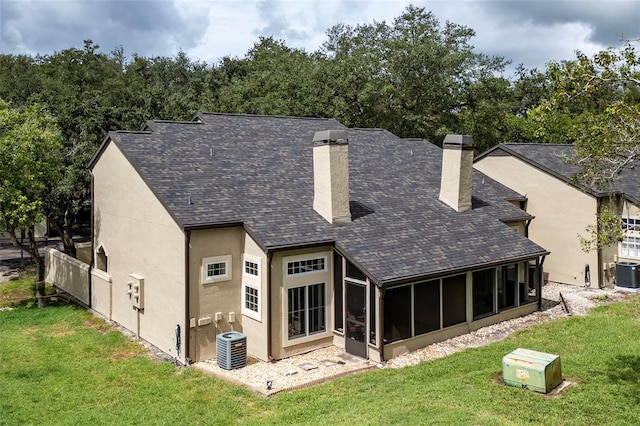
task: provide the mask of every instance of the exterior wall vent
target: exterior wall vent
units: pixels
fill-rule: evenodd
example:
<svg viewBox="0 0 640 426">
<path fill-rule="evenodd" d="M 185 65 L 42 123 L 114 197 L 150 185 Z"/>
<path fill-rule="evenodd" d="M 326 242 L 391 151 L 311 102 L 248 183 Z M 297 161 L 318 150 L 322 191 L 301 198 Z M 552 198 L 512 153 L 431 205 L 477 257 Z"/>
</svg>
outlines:
<svg viewBox="0 0 640 426">
<path fill-rule="evenodd" d="M 621 289 L 640 289 L 640 263 L 622 262 L 616 263 L 616 288 Z"/>
<path fill-rule="evenodd" d="M 247 346 L 246 337 L 243 333 L 231 331 L 233 332 L 227 332 L 217 335 L 216 342 L 217 363 L 219 367 L 228 370 L 245 367 L 247 360 Z"/>
</svg>

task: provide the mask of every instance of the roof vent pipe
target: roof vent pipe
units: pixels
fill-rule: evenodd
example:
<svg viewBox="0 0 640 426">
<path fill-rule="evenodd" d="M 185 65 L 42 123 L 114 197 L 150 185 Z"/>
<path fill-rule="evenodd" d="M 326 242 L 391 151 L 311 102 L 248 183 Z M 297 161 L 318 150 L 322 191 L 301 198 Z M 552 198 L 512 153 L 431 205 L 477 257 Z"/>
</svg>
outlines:
<svg viewBox="0 0 640 426">
<path fill-rule="evenodd" d="M 313 140 L 314 201 L 313 209 L 330 223 L 346 223 L 351 222 L 351 216 L 349 204 L 349 175 L 348 142 L 345 130 L 326 130 L 315 133 Z"/>
<path fill-rule="evenodd" d="M 473 160 L 473 138 L 468 135 L 447 135 L 443 141 L 441 180 L 439 199 L 460 213 L 471 209 L 472 205 L 472 182 Z"/>
</svg>

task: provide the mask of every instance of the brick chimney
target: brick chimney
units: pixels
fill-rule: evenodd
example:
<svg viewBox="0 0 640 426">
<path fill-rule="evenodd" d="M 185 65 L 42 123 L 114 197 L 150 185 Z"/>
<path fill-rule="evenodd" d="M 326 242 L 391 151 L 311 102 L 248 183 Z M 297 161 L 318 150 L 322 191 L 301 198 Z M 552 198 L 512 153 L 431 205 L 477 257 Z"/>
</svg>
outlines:
<svg viewBox="0 0 640 426">
<path fill-rule="evenodd" d="M 349 175 L 348 142 L 345 130 L 326 130 L 315 133 L 313 140 L 314 197 L 313 209 L 330 223 L 346 223 L 351 222 L 351 216 L 349 204 Z"/>
<path fill-rule="evenodd" d="M 443 141 L 442 158 L 441 185 L 440 190 L 439 199 L 460 213 L 471 209 L 472 205 L 472 181 L 473 159 L 473 140 L 472 136 L 466 135 L 447 135 Z"/>
</svg>

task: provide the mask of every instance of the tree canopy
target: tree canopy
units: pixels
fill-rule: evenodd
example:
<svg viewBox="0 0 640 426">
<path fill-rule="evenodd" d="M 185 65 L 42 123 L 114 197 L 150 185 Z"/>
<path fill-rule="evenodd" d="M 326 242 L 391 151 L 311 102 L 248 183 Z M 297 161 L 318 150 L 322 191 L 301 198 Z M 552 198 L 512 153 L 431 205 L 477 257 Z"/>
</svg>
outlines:
<svg viewBox="0 0 640 426">
<path fill-rule="evenodd" d="M 5 231 L 9 234 L 15 246 L 28 252 L 38 266 L 37 281 L 42 281 L 44 274 L 44 264 L 39 252 L 33 228 L 45 218 L 44 201 L 54 185 L 61 178 L 60 167 L 62 160 L 62 135 L 51 115 L 37 104 L 18 110 L 10 108 L 6 102 L 0 100 L 0 230 Z M 27 241 L 23 242 L 18 236 L 19 231 L 26 231 Z"/>
<path fill-rule="evenodd" d="M 0 96 L 13 108 L 45 108 L 55 117 L 61 134 L 59 175 L 39 200 L 53 227 L 61 236 L 67 253 L 74 254 L 72 234 L 79 214 L 89 200 L 90 178 L 86 168 L 89 160 L 108 132 L 117 129 L 136 130 L 148 119 L 186 120 L 197 111 L 268 114 L 335 118 L 350 127 L 382 127 L 402 137 L 419 137 L 439 145 L 447 133 L 473 134 L 478 153 L 504 141 L 575 143 L 584 172 L 582 178 L 602 186 L 638 159 L 638 123 L 639 118 L 638 56 L 631 44 L 621 49 L 610 49 L 589 58 L 579 52 L 575 61 L 549 64 L 545 72 L 519 67 L 512 78 L 504 77 L 508 59 L 484 55 L 472 47 L 473 29 L 450 22 L 441 22 L 425 8 L 410 6 L 391 22 L 375 22 L 353 26 L 338 24 L 328 29 L 326 41 L 316 53 L 288 47 L 284 41 L 261 36 L 242 58 L 226 57 L 213 65 L 191 60 L 182 51 L 174 57 L 125 57 L 122 46 L 104 54 L 92 40 L 86 40 L 82 49 L 72 48 L 44 56 L 0 55 Z"/>
<path fill-rule="evenodd" d="M 549 63 L 546 71 L 550 93 L 518 119 L 517 126 L 527 140 L 545 143 L 571 143 L 577 148 L 575 158 L 569 160 L 580 166 L 580 173 L 574 177 L 576 182 L 584 186 L 610 192 L 610 205 L 605 205 L 600 212 L 597 225 L 587 229 L 589 236 L 580 238 L 585 251 L 600 248 L 614 243 L 622 237 L 621 223 L 616 202 L 617 183 L 623 170 L 631 170 L 640 164 L 640 58 L 633 43 L 629 42 L 622 47 L 604 50 L 590 57 L 578 51 L 575 60 L 560 63 L 554 62 Z"/>
</svg>

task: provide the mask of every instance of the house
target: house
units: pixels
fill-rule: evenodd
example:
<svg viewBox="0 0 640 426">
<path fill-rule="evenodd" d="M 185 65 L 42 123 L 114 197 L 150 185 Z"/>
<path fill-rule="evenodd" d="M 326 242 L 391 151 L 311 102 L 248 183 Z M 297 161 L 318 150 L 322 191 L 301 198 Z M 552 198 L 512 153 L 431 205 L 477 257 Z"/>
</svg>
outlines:
<svg viewBox="0 0 640 426">
<path fill-rule="evenodd" d="M 548 252 L 523 235 L 531 216 L 519 208 L 522 196 L 472 168 L 471 137 L 449 135 L 442 149 L 422 139 L 401 139 L 381 129 L 352 129 L 330 119 L 199 113 L 189 122 L 150 121 L 138 132 L 110 132 L 89 165 L 92 174 L 94 267 L 91 274 L 91 308 L 140 336 L 183 363 L 216 357 L 216 335 L 232 330 L 246 335 L 248 354 L 262 360 L 280 359 L 332 344 L 345 349 L 348 353 L 378 361 L 492 324 L 539 310 L 543 261 Z"/>
<path fill-rule="evenodd" d="M 502 143 L 477 157 L 474 164 L 476 169 L 523 195 L 523 207 L 535 218 L 528 228 L 528 237 L 551 252 L 545 263 L 545 271 L 548 280 L 567 284 L 603 286 L 613 284 L 616 274 L 616 262 L 640 262 L 640 174 L 633 168 L 626 169 L 616 183 L 617 191 L 613 200 L 621 216 L 625 232 L 624 240 L 618 244 L 587 253 L 582 250 L 578 235 L 588 236 L 587 226 L 597 226 L 597 216 L 602 206 L 609 206 L 610 196 L 609 192 L 582 186 L 572 181 L 572 176 L 579 171 L 579 166 L 566 161 L 575 155 L 575 146 L 562 144 Z"/>
</svg>

